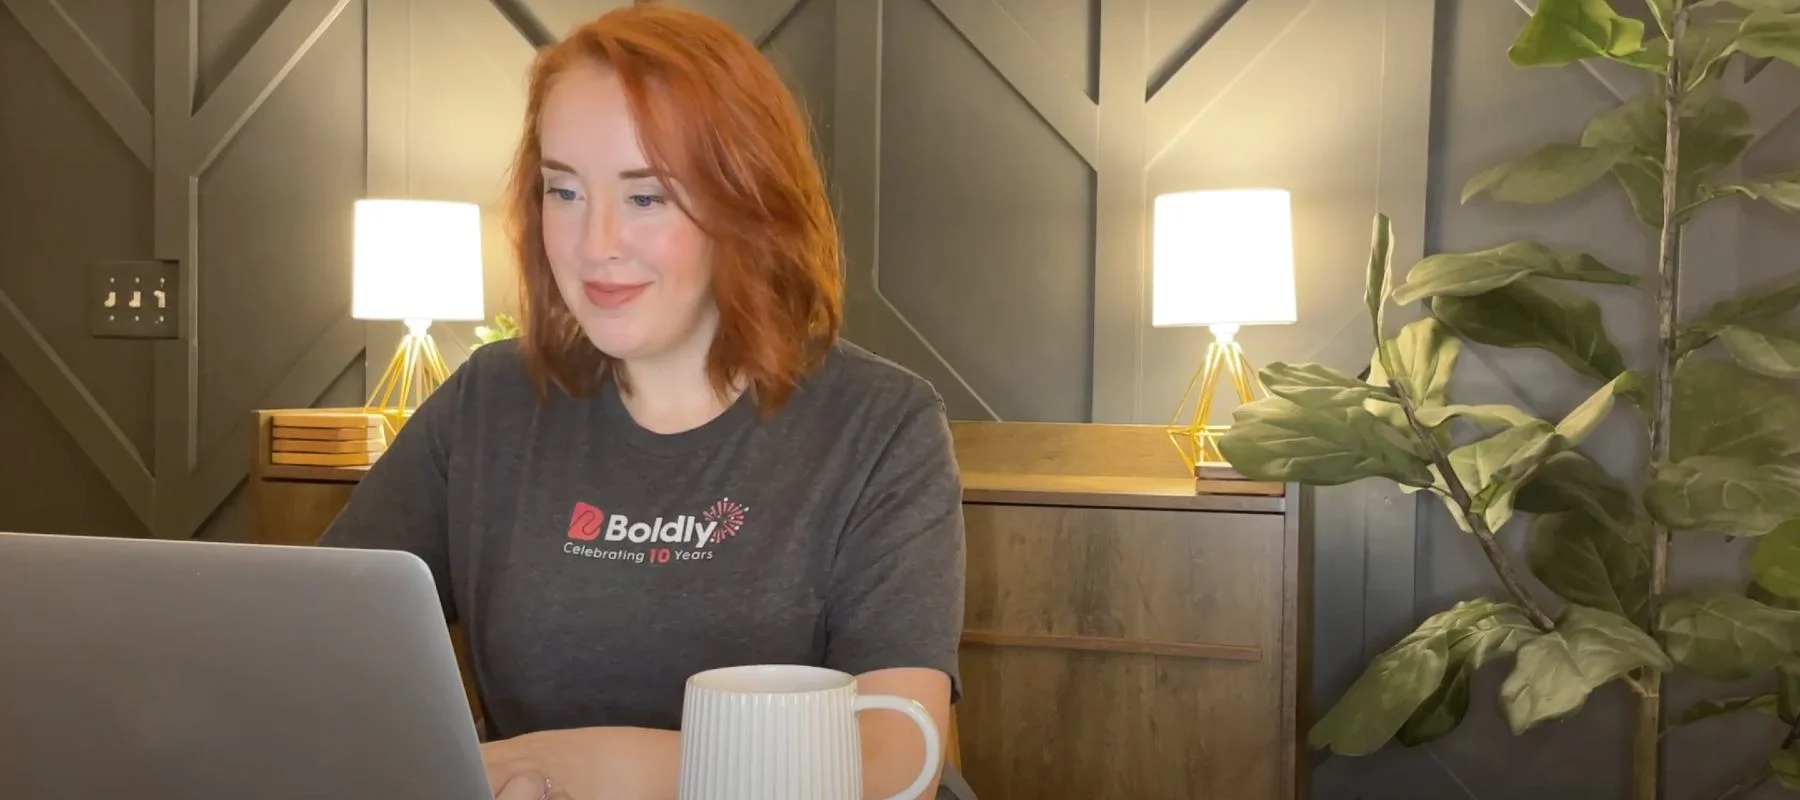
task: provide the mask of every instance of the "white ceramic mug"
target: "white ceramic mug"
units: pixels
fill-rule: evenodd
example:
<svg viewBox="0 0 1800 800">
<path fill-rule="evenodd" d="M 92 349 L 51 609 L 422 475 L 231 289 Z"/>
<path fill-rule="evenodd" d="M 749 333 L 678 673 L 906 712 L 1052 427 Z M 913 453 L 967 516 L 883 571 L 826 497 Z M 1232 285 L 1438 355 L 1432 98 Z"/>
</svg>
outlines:
<svg viewBox="0 0 1800 800">
<path fill-rule="evenodd" d="M 753 665 L 705 671 L 690 677 L 686 685 L 682 721 L 678 800 L 857 800 L 862 794 L 862 757 L 857 712 L 882 708 L 907 714 L 924 734 L 926 760 L 913 784 L 890 800 L 909 800 L 923 791 L 937 772 L 941 755 L 940 737 L 933 719 L 922 705 L 907 698 L 885 695 L 858 695 L 855 678 L 844 672 L 800 665 Z"/>
</svg>

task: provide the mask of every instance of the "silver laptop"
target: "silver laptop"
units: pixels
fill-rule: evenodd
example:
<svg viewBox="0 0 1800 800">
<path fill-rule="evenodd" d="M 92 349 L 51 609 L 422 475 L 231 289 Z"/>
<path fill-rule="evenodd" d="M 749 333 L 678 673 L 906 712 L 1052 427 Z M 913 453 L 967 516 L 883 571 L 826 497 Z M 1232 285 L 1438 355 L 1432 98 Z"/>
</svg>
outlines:
<svg viewBox="0 0 1800 800">
<path fill-rule="evenodd" d="M 423 562 L 410 554 L 382 551 L 0 533 L 0 799 L 284 800 L 288 798 L 490 800 L 474 727 L 432 577 Z"/>
</svg>

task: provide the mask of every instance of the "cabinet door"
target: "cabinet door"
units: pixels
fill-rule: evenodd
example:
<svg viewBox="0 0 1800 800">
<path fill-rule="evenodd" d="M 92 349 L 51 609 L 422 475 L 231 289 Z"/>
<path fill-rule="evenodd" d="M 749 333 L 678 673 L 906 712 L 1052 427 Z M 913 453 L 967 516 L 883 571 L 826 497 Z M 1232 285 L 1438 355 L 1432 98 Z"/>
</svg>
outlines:
<svg viewBox="0 0 1800 800">
<path fill-rule="evenodd" d="M 1282 586 L 1283 518 L 1277 515 L 1152 510 L 966 505 L 969 550 L 965 644 L 960 655 L 966 693 L 958 709 L 966 776 L 983 800 L 1154 798 L 1275 798 L 1283 785 Z"/>
</svg>

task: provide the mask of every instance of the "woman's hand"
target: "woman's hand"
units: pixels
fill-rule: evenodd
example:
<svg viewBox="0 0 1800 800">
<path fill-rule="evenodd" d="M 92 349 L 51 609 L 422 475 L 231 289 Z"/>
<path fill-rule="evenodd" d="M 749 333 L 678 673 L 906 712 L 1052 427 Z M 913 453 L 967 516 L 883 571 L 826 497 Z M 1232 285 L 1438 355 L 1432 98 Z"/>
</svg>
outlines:
<svg viewBox="0 0 1800 800">
<path fill-rule="evenodd" d="M 528 734 L 503 741 L 484 743 L 481 748 L 491 790 L 497 800 L 597 800 L 601 797 L 599 768 L 600 756 L 597 729 L 572 729 Z"/>
<path fill-rule="evenodd" d="M 633 728 L 583 728 L 532 733 L 501 741 L 485 743 L 481 747 L 491 790 L 497 800 L 663 800 L 673 797 L 679 753 L 679 736 L 676 732 Z"/>
</svg>

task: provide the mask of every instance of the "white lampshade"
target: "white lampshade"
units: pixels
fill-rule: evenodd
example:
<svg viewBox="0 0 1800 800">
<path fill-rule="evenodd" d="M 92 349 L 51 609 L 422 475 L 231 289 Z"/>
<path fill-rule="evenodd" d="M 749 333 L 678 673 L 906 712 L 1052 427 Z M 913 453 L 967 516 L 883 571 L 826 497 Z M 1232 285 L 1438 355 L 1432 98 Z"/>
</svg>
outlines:
<svg viewBox="0 0 1800 800">
<path fill-rule="evenodd" d="M 360 320 L 476 321 L 485 318 L 480 209 L 475 203 L 401 199 L 362 199 L 354 204 L 354 232 L 352 317 Z"/>
<path fill-rule="evenodd" d="M 1183 192 L 1159 195 L 1154 202 L 1152 326 L 1290 324 L 1297 320 L 1290 192 L 1276 189 L 1233 189 Z"/>
</svg>

